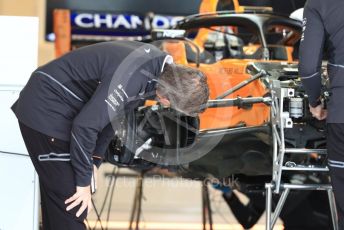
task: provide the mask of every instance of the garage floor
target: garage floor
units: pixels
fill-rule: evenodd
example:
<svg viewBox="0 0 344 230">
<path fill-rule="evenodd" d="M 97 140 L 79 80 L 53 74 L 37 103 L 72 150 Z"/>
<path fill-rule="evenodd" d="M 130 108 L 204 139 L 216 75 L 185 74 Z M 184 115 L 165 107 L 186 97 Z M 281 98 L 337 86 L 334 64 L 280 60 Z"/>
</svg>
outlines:
<svg viewBox="0 0 344 230">
<path fill-rule="evenodd" d="M 147 229 L 172 230 L 181 229 L 185 230 L 202 229 L 201 188 L 201 182 L 197 181 L 186 180 L 179 178 L 170 178 L 159 176 L 155 176 L 144 179 L 142 210 L 140 229 Z M 116 184 L 111 201 L 109 202 L 111 195 L 112 186 L 108 189 L 111 178 L 110 176 L 114 169 L 114 166 L 107 164 L 103 164 L 99 171 L 98 191 L 94 196 L 94 200 L 99 213 L 103 205 L 101 217 L 103 229 L 120 229 L 128 229 L 131 211 L 133 203 L 137 178 L 137 173 L 133 171 L 123 168 L 118 170 L 121 176 L 117 177 Z M 211 206 L 212 204 L 214 228 L 216 230 L 235 230 L 243 229 L 224 202 L 220 192 L 209 187 Z M 97 218 L 94 211 L 89 216 L 88 223 L 92 230 L 96 225 Z M 253 228 L 254 230 L 265 229 L 265 216 L 262 216 L 257 225 Z M 279 220 L 275 229 L 283 229 L 281 221 Z M 240 194 L 240 199 L 247 203 L 247 198 Z M 104 206 L 104 199 L 108 190 L 108 198 Z M 96 229 L 101 229 L 100 225 L 98 222 Z"/>
</svg>

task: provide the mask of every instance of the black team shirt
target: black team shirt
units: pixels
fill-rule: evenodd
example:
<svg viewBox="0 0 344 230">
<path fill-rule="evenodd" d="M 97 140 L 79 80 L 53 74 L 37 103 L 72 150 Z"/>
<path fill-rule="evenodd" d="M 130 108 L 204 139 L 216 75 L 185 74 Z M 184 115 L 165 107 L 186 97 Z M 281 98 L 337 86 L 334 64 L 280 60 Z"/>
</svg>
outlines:
<svg viewBox="0 0 344 230">
<path fill-rule="evenodd" d="M 321 67 L 324 47 L 326 47 L 328 58 L 328 65 L 327 67 L 330 80 L 330 84 L 332 95 L 328 104 L 328 112 L 327 123 L 344 123 L 344 0 L 308 0 L 304 8 L 303 31 L 300 46 L 300 60 L 299 69 L 303 85 L 309 97 L 310 103 L 313 107 L 319 103 L 319 99 L 321 92 Z"/>
<path fill-rule="evenodd" d="M 105 42 L 80 48 L 65 55 L 35 70 L 27 84 L 21 92 L 19 98 L 12 107 L 19 121 L 31 128 L 49 136 L 70 142 L 70 153 L 77 186 L 86 186 L 90 184 L 93 167 L 92 154 L 100 156 L 104 154 L 113 135 L 111 122 L 118 117 L 124 115 L 127 110 L 133 109 L 143 104 L 144 100 L 155 95 L 155 85 L 165 63 L 170 63 L 172 58 L 152 45 L 138 42 L 126 41 L 117 41 L 115 42 Z"/>
</svg>

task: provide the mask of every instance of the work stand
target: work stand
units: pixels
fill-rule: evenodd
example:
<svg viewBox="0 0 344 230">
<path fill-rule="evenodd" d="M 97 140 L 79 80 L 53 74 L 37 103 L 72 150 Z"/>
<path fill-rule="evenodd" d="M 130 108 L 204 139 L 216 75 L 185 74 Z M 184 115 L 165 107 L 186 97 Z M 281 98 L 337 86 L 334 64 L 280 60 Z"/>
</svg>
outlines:
<svg viewBox="0 0 344 230">
<path fill-rule="evenodd" d="M 143 172 L 137 176 L 136 188 L 134 198 L 131 214 L 129 225 L 129 230 L 139 230 L 140 219 L 142 210 L 143 188 L 144 173 Z M 202 216 L 203 230 L 213 230 L 213 224 L 212 215 L 211 204 L 209 194 L 208 185 L 207 183 L 202 181 Z"/>
<path fill-rule="evenodd" d="M 202 181 L 202 220 L 203 230 L 208 230 L 206 229 L 213 230 L 213 222 L 212 215 L 211 204 L 210 200 L 209 193 L 208 185 L 206 181 Z M 209 228 L 206 227 L 208 226 Z"/>
<path fill-rule="evenodd" d="M 139 228 L 141 214 L 142 208 L 143 190 L 143 186 L 144 172 L 141 172 L 138 176 L 137 178 L 136 187 L 134 198 L 131 215 L 129 225 L 129 230 L 138 230 Z"/>
<path fill-rule="evenodd" d="M 333 226 L 334 230 L 338 230 L 337 212 L 332 188 L 330 184 L 309 184 L 283 183 L 282 180 L 284 173 L 301 172 L 305 173 L 310 172 L 324 173 L 328 175 L 329 170 L 327 166 L 319 166 L 307 164 L 297 164 L 293 162 L 285 162 L 286 153 L 288 156 L 295 155 L 300 155 L 309 156 L 312 154 L 323 155 L 327 155 L 326 149 L 286 148 L 285 135 L 285 130 L 293 127 L 293 122 L 288 113 L 284 111 L 284 98 L 293 98 L 295 93 L 294 89 L 287 86 L 283 86 L 280 81 L 275 80 L 271 82 L 271 123 L 273 147 L 273 157 L 272 182 L 265 185 L 266 193 L 266 230 L 272 230 L 282 210 L 290 191 L 293 190 L 323 190 L 327 191 L 330 207 Z M 274 211 L 272 213 L 272 193 L 281 194 Z"/>
</svg>

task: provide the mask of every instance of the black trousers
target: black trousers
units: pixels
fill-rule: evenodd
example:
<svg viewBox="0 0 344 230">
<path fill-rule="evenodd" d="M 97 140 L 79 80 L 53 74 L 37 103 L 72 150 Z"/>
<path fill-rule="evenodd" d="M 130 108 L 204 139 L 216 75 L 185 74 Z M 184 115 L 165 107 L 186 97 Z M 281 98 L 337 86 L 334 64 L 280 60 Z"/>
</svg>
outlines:
<svg viewBox="0 0 344 230">
<path fill-rule="evenodd" d="M 327 195 L 324 191 L 298 191 L 290 193 L 281 212 L 280 217 L 284 223 L 284 230 L 329 230 L 333 229 L 331 223 L 329 205 Z M 233 214 L 241 225 L 246 229 L 250 229 L 258 222 L 265 210 L 265 193 L 253 192 L 244 194 L 249 198 L 249 204 L 243 204 L 235 194 L 234 192 L 230 198 L 223 194 L 224 199 L 230 208 Z M 273 196 L 273 204 L 274 206 L 278 203 L 279 196 Z M 316 207 L 315 203 L 319 203 L 320 208 Z"/>
<path fill-rule="evenodd" d="M 344 124 L 340 123 L 328 123 L 327 126 L 327 139 L 328 161 L 328 165 L 330 170 L 331 180 L 335 197 L 338 214 L 339 229 L 344 230 Z"/>
<path fill-rule="evenodd" d="M 73 169 L 70 162 L 69 149 L 70 143 L 48 136 L 30 128 L 21 123 L 19 123 L 23 138 L 33 164 L 39 176 L 41 199 L 42 218 L 43 224 L 43 229 L 48 230 L 82 230 L 86 229 L 84 222 L 87 215 L 87 210 L 78 218 L 76 217 L 76 213 L 80 207 L 80 205 L 67 212 L 66 209 L 67 206 L 64 202 L 76 192 L 76 187 Z"/>
</svg>

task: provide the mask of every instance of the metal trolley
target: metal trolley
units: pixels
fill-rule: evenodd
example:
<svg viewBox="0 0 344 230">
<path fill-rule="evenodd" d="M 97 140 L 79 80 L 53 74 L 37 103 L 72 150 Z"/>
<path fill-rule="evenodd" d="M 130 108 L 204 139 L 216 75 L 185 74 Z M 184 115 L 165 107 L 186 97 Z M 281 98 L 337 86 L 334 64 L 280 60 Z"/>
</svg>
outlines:
<svg viewBox="0 0 344 230">
<path fill-rule="evenodd" d="M 310 155 L 315 153 L 319 155 L 326 155 L 327 153 L 326 149 L 287 148 L 285 142 L 285 130 L 293 127 L 293 122 L 289 114 L 284 111 L 285 106 L 284 99 L 289 98 L 287 99 L 293 98 L 295 94 L 295 90 L 282 83 L 278 80 L 270 80 L 271 94 L 271 123 L 273 147 L 273 155 L 272 182 L 265 185 L 266 193 L 266 230 L 272 230 L 279 216 L 287 198 L 291 190 L 323 190 L 327 191 L 330 206 L 332 221 L 335 230 L 338 230 L 337 212 L 333 193 L 331 185 L 327 183 L 323 184 L 307 184 L 285 183 L 282 182 L 282 177 L 285 173 L 293 171 L 328 173 L 329 170 L 327 166 L 317 166 L 309 164 L 297 164 L 293 162 L 285 162 L 285 158 L 286 154 Z M 272 211 L 272 193 L 281 194 L 273 213 Z"/>
</svg>

